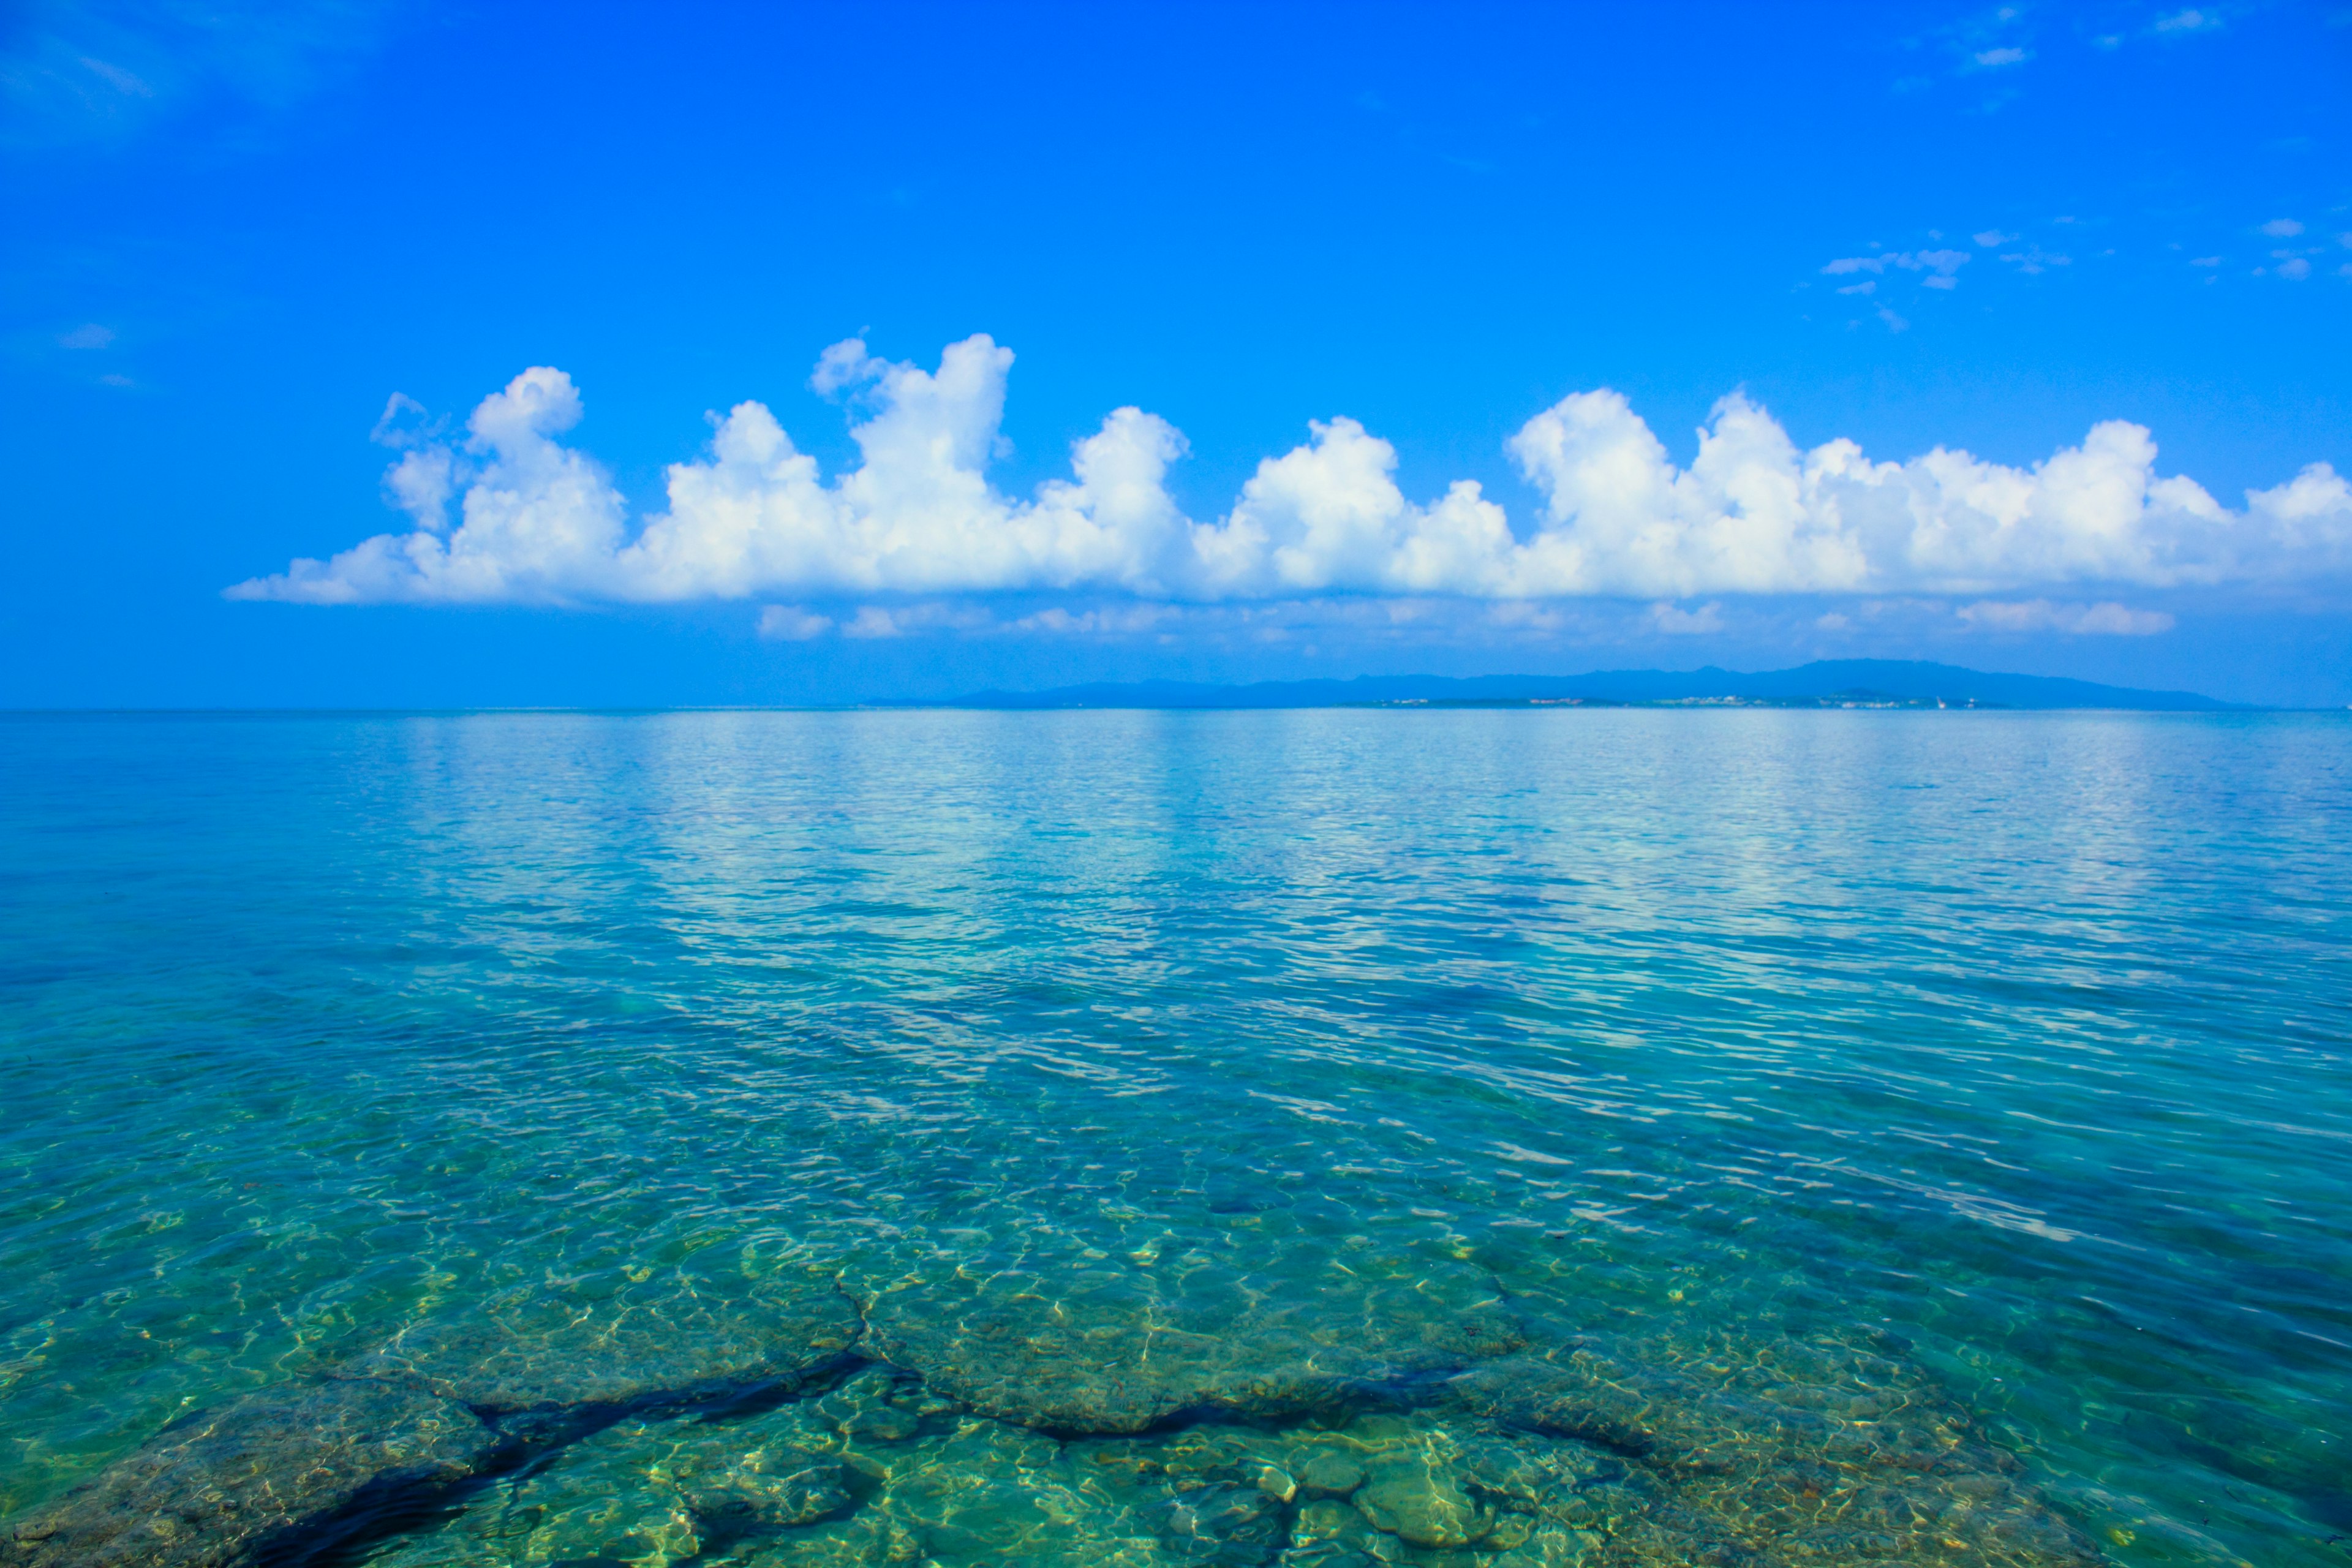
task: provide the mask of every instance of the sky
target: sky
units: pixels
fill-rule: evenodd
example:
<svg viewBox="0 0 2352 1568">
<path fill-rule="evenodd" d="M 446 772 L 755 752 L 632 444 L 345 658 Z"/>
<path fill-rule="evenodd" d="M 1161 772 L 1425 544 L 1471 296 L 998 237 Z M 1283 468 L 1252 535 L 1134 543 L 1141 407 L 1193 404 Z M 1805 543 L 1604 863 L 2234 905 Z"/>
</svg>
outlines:
<svg viewBox="0 0 2352 1568">
<path fill-rule="evenodd" d="M 0 10 L 0 707 L 640 706 L 856 701 L 1093 681 L 1781 667 L 1822 658 L 1913 658 L 2315 707 L 2352 700 L 2352 5 L 1111 6 L 77 5 L 19 0 Z"/>
</svg>

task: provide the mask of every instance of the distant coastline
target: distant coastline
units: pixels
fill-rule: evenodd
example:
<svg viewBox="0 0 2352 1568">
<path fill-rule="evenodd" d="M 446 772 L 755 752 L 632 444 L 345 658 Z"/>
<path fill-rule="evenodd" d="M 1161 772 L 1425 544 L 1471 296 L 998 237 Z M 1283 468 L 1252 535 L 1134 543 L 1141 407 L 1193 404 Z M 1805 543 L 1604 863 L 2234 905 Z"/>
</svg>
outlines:
<svg viewBox="0 0 2352 1568">
<path fill-rule="evenodd" d="M 2191 692 L 2146 689 L 2059 678 L 1987 672 L 1927 661 L 1833 660 L 1772 671 L 1739 672 L 1707 667 L 1695 671 L 1620 670 L 1570 676 L 1502 675 L 1465 678 L 1412 675 L 1225 685 L 1158 681 L 1084 684 L 1030 692 L 988 690 L 943 700 L 902 700 L 874 706 L 1014 710 L 1084 709 L 1238 710 L 1348 707 L 1713 707 L 2094 710 L 2148 711 L 2252 711 L 2252 708 Z"/>
</svg>

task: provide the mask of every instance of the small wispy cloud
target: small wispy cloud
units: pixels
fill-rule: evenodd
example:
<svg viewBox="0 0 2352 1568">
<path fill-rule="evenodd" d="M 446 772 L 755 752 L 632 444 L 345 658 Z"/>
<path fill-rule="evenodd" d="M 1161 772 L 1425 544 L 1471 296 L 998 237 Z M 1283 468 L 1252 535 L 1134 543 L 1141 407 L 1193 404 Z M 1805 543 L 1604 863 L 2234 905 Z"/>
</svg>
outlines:
<svg viewBox="0 0 2352 1568">
<path fill-rule="evenodd" d="M 2019 252 L 2003 253 L 1999 258 L 2001 261 L 2016 266 L 2021 272 L 2029 275 L 2039 275 L 2052 268 L 2072 265 L 2072 258 L 2063 254 L 2044 252 L 2037 245 Z"/>
<path fill-rule="evenodd" d="M 1820 270 L 1829 276 L 1843 276 L 1864 272 L 1882 277 L 1891 269 L 1929 274 L 1921 280 L 1928 288 L 1948 289 L 1957 287 L 1957 271 L 1972 258 L 1968 252 L 1946 248 L 1911 252 L 1889 252 L 1833 259 Z M 1840 293 L 1870 294 L 1875 286 L 1865 282 L 1841 289 Z"/>
<path fill-rule="evenodd" d="M 759 637 L 766 640 L 793 641 L 811 640 L 832 629 L 835 622 L 829 617 L 793 605 L 772 605 L 763 608 L 757 627 Z"/>
<path fill-rule="evenodd" d="M 2029 50 L 2016 47 L 2001 47 L 1978 51 L 1971 58 L 1975 66 L 1984 68 L 1999 68 L 2022 64 L 2032 57 Z"/>
<path fill-rule="evenodd" d="M 0 145 L 44 146 L 133 132 L 197 102 L 227 100 L 260 108 L 300 99 L 374 47 L 396 18 L 388 0 L 207 0 L 203 4 L 77 4 L 70 0 L 21 0 L 6 8 L 7 26 L 0 27 Z"/>
<path fill-rule="evenodd" d="M 1719 604 L 1709 603 L 1694 611 L 1685 611 L 1668 600 L 1653 604 L 1648 614 L 1651 624 L 1658 632 L 1672 636 L 1704 635 L 1720 631 L 1724 625 Z"/>
<path fill-rule="evenodd" d="M 2305 226 L 2299 221 L 2290 218 L 2282 217 L 2271 220 L 2260 226 L 2259 232 L 2268 237 L 2275 238 L 2287 238 L 2299 236 L 2305 232 Z"/>
<path fill-rule="evenodd" d="M 2023 602 L 1982 601 L 1958 606 L 1954 614 L 1969 629 L 2007 634 L 2053 632 L 2075 636 L 2152 636 L 2173 630 L 2177 619 L 2168 613 L 2132 608 L 2118 603 L 2067 604 L 2036 599 Z"/>
<path fill-rule="evenodd" d="M 2158 18 L 2154 23 L 2155 30 L 2160 35 L 2180 36 L 2219 29 L 2223 19 L 2218 11 L 2209 8 L 2188 8 Z"/>
<path fill-rule="evenodd" d="M 1971 237 L 1976 246 L 1981 248 L 1993 249 L 2003 245 L 2014 243 L 2022 237 L 2020 234 L 2005 233 L 1996 227 L 1975 233 Z"/>
<path fill-rule="evenodd" d="M 116 332 L 104 326 L 94 322 L 85 324 L 59 335 L 56 341 L 60 346 L 69 350 L 83 351 L 104 349 L 115 340 Z"/>
<path fill-rule="evenodd" d="M 79 60 L 79 64 L 118 91 L 131 96 L 152 98 L 155 90 L 149 83 L 132 72 L 94 57 L 81 56 Z"/>
</svg>

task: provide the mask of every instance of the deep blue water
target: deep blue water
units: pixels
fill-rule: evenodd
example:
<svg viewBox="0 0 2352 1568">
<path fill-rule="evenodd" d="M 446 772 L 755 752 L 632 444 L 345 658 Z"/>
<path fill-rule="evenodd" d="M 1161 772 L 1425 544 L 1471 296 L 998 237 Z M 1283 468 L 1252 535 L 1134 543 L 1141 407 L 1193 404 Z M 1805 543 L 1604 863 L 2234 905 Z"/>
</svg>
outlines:
<svg viewBox="0 0 2352 1568">
<path fill-rule="evenodd" d="M 21 717 L 0 724 L 0 1515 L 29 1520 L 193 1412 L 353 1375 L 432 1389 L 506 1436 L 509 1458 L 341 1550 L 365 1562 L 1482 1562 L 1866 1561 L 2344 1563 L 2352 1519 L 2352 722 L 2337 716 L 1559 710 Z M 776 1504 L 783 1452 L 817 1468 L 818 1503 Z M 1341 1449 L 1370 1479 L 1284 1488 Z M 523 1409 L 597 1414 L 514 1438 Z"/>
</svg>

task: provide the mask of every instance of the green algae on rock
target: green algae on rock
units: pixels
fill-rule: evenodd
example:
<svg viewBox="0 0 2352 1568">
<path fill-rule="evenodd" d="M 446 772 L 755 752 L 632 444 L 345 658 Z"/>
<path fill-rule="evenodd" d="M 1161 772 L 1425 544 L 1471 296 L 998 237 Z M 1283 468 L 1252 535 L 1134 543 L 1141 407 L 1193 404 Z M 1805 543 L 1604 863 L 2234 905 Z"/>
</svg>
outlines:
<svg viewBox="0 0 2352 1568">
<path fill-rule="evenodd" d="M 93 1479 L 16 1522 L 11 1533 L 15 1562 L 41 1568 L 233 1568 L 277 1557 L 299 1559 L 303 1548 L 367 1528 L 370 1508 L 418 1488 L 456 1483 L 478 1470 L 499 1447 L 499 1437 L 466 1407 L 415 1389 L 366 1379 L 337 1378 L 320 1383 L 268 1388 L 175 1423 Z"/>
</svg>

